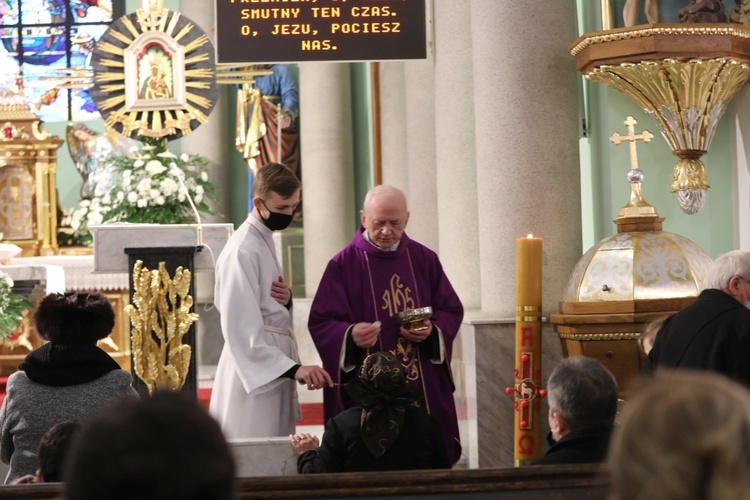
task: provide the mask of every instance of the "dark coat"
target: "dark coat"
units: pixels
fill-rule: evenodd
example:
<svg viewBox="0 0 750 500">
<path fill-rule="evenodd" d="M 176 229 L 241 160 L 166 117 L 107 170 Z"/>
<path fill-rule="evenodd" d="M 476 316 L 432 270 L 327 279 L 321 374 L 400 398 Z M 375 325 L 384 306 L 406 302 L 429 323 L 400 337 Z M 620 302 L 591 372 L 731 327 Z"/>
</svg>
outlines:
<svg viewBox="0 0 750 500">
<path fill-rule="evenodd" d="M 533 465 L 565 464 L 582 463 L 600 463 L 604 461 L 607 453 L 609 442 L 613 426 L 596 426 L 571 431 L 550 447 L 545 455 L 536 461 Z"/>
<path fill-rule="evenodd" d="M 643 368 L 644 372 L 650 372 L 659 367 L 673 367 L 708 370 L 723 374 L 736 381 L 750 387 L 750 310 L 726 293 L 716 289 L 708 289 L 703 291 L 694 303 L 667 319 L 657 335 L 653 347 Z"/>
<path fill-rule="evenodd" d="M 407 406 L 404 421 L 404 429 L 390 449 L 379 458 L 374 457 L 368 450 L 360 436 L 360 427 L 361 407 L 353 407 L 328 420 L 319 451 L 307 451 L 298 458 L 298 473 L 373 471 L 451 468 L 441 430 L 435 419 L 421 408 Z"/>
</svg>

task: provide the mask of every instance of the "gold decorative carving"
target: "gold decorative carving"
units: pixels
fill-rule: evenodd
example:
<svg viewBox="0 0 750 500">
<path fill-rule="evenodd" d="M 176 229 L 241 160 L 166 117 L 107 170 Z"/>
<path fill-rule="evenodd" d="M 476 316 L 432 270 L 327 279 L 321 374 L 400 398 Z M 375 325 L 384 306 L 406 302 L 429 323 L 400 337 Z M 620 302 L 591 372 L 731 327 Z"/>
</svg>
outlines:
<svg viewBox="0 0 750 500">
<path fill-rule="evenodd" d="M 640 338 L 642 334 L 639 332 L 629 332 L 625 333 L 608 333 L 584 334 L 558 333 L 560 339 L 580 341 L 598 341 L 621 340 L 636 340 Z"/>
<path fill-rule="evenodd" d="M 685 27 L 669 26 L 651 27 L 609 32 L 604 32 L 600 35 L 587 36 L 570 49 L 571 54 L 575 56 L 588 47 L 592 45 L 635 38 L 647 37 L 657 35 L 689 35 L 693 36 L 710 35 L 727 35 L 736 36 L 742 38 L 750 38 L 750 31 L 745 30 L 734 27 L 730 24 L 723 26 L 697 27 Z"/>
<path fill-rule="evenodd" d="M 190 312 L 193 305 L 193 297 L 188 293 L 191 282 L 191 272 L 180 267 L 176 269 L 174 279 L 170 278 L 163 261 L 159 263 L 158 270 L 149 270 L 143 266 L 143 262 L 138 260 L 134 266 L 133 277 L 133 302 L 125 308 L 132 325 L 131 331 L 134 371 L 146 385 L 150 394 L 157 389 L 179 390 L 185 383 L 192 355 L 190 346 L 182 343 L 182 339 L 192 325 L 198 318 L 197 314 Z"/>
<path fill-rule="evenodd" d="M 207 122 L 207 117 L 214 105 L 217 97 L 212 42 L 199 27 L 181 14 L 164 8 L 162 0 L 145 0 L 141 9 L 116 21 L 100 39 L 92 55 L 92 62 L 95 72 L 92 96 L 107 125 L 126 136 L 134 135 L 171 140 L 187 135 L 201 124 Z"/>
<path fill-rule="evenodd" d="M 585 34 L 571 46 L 571 53 L 577 56 L 577 66 L 588 79 L 611 86 L 631 99 L 653 119 L 673 152 L 681 160 L 674 166 L 672 189 L 682 210 L 689 214 L 697 213 L 703 207 L 709 187 L 705 167 L 700 158 L 708 151 L 720 119 L 734 95 L 750 78 L 750 29 L 742 25 L 720 24 L 687 25 L 652 24 L 645 26 Z"/>
</svg>

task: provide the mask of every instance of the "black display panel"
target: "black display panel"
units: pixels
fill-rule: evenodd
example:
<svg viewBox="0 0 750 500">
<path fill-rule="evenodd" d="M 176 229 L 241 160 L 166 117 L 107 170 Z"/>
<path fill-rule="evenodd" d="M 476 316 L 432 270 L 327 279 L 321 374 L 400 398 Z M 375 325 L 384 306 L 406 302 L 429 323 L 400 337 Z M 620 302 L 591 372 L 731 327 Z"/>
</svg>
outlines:
<svg viewBox="0 0 750 500">
<path fill-rule="evenodd" d="M 425 0 L 215 0 L 216 18 L 217 63 L 284 63 L 314 61 L 358 61 L 426 59 L 426 13 Z"/>
</svg>

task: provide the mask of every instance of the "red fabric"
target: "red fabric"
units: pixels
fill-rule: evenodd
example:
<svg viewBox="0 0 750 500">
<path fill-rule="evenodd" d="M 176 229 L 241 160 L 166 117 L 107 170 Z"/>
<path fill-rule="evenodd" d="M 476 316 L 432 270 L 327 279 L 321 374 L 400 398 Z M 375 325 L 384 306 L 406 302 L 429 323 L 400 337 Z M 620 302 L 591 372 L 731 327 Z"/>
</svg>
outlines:
<svg viewBox="0 0 750 500">
<path fill-rule="evenodd" d="M 301 404 L 302 414 L 302 419 L 296 421 L 297 425 L 324 425 L 323 412 L 323 407 L 322 403 L 309 403 L 307 404 Z M 208 410 L 211 393 L 211 388 L 198 388 L 198 402 Z M 4 397 L 4 384 L 3 389 L 2 397 Z"/>
</svg>

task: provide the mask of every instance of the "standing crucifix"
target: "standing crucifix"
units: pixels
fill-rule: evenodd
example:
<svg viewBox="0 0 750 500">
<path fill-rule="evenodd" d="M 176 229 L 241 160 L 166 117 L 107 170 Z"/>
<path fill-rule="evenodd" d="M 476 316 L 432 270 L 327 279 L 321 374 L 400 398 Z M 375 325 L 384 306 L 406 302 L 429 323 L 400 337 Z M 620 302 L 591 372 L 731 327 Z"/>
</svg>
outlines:
<svg viewBox="0 0 750 500">
<path fill-rule="evenodd" d="M 630 199 L 627 205 L 618 211 L 618 217 L 642 217 L 646 216 L 653 217 L 656 213 L 655 208 L 648 204 L 643 197 L 641 187 L 641 183 L 644 178 L 644 173 L 638 166 L 636 143 L 637 140 L 642 140 L 648 144 L 654 136 L 649 131 L 645 130 L 639 134 L 635 134 L 635 126 L 637 122 L 632 116 L 628 116 L 624 122 L 628 130 L 628 135 L 623 135 L 616 131 L 610 138 L 610 142 L 617 146 L 624 142 L 629 142 L 630 154 L 630 169 L 627 175 L 627 179 L 630 183 L 631 189 Z"/>
</svg>

